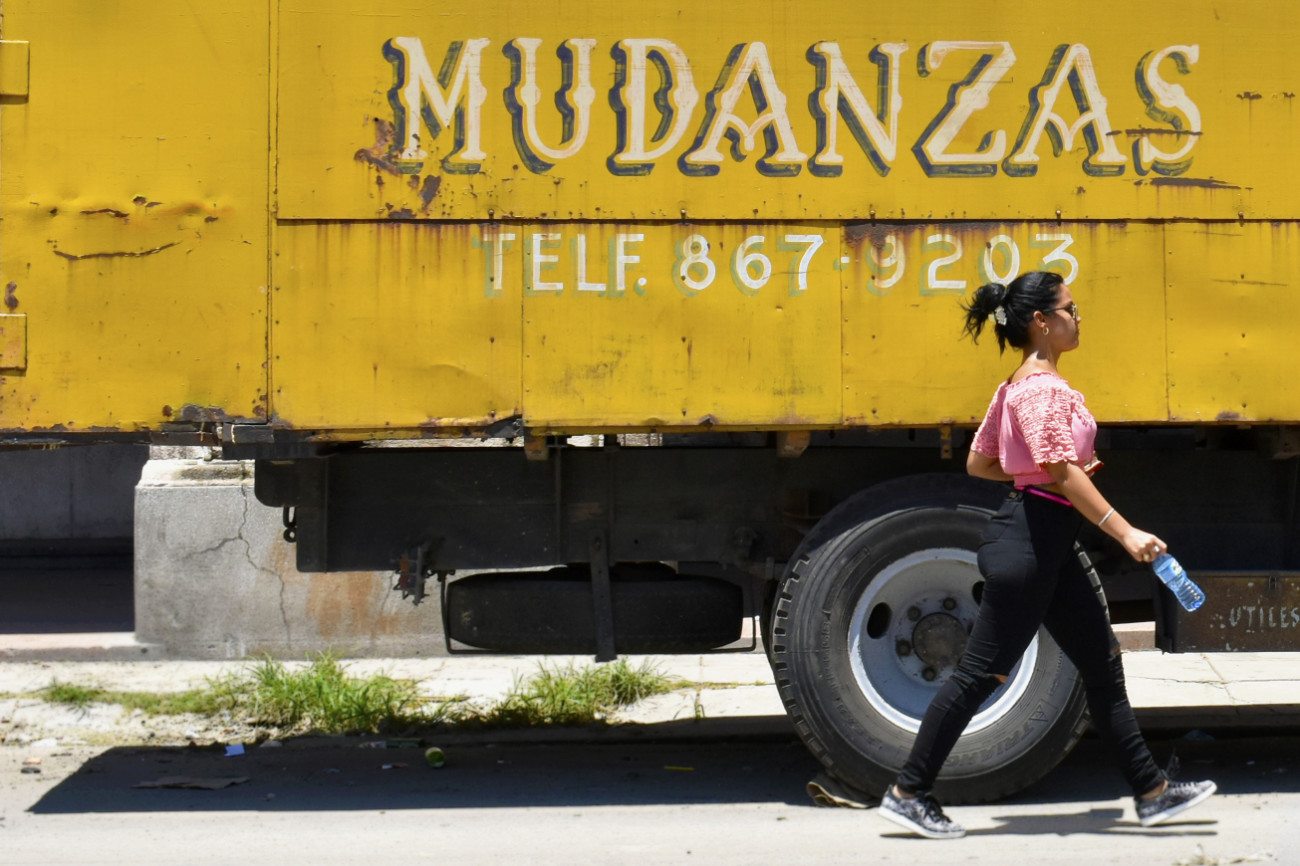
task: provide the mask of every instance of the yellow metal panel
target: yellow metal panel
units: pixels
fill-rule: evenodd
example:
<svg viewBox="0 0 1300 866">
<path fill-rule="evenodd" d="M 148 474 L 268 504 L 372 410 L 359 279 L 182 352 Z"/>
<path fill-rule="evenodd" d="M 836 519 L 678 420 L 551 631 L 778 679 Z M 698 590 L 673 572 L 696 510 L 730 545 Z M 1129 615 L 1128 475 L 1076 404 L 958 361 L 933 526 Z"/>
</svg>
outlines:
<svg viewBox="0 0 1300 866">
<path fill-rule="evenodd" d="M 379 9 L 361 0 L 280 0 L 278 209 L 285 218 L 643 219 L 1094 219 L 1286 217 L 1300 189 L 1290 165 L 1297 131 L 1295 34 L 1300 31 L 1300 6 L 1288 0 L 1252 2 L 1098 0 L 1085 4 L 932 2 L 872 4 L 829 0 L 738 5 L 724 0 L 645 0 L 639 3 L 392 0 Z"/>
<path fill-rule="evenodd" d="M 849 424 L 896 425 L 979 422 L 995 386 L 1020 363 L 1020 351 L 1010 348 L 1001 357 L 990 327 L 976 347 L 963 337 L 964 314 L 960 305 L 981 284 L 1032 269 L 1055 269 L 1068 279 L 1082 315 L 1080 348 L 1062 360 L 1062 373 L 1087 396 L 1092 412 L 1102 421 L 1162 420 L 1166 417 L 1162 226 L 1146 224 L 1052 223 L 964 223 L 923 226 L 882 224 L 851 226 L 846 231 L 845 254 L 851 261 L 844 272 L 844 412 Z"/>
<path fill-rule="evenodd" d="M 5 304 L 29 317 L 28 370 L 0 381 L 0 428 L 139 430 L 182 419 L 254 418 L 265 415 L 268 149 L 268 1 L 252 0 L 202 4 L 155 0 L 108 4 L 98 0 L 10 0 L 5 5 L 5 36 L 32 44 L 28 100 L 0 107 L 0 218 L 0 283 L 10 287 Z"/>
<path fill-rule="evenodd" d="M 520 413 L 530 428 L 782 425 L 831 425 L 839 422 L 838 276 L 833 271 L 835 235 L 817 227 L 548 224 L 325 224 L 283 224 L 278 231 L 273 351 L 275 423 L 305 429 L 405 430 L 488 425 Z"/>
<path fill-rule="evenodd" d="M 11 97 L 26 97 L 29 89 L 29 43 L 19 41 L 0 41 L 0 96 Z"/>
<path fill-rule="evenodd" d="M 554 224 L 514 226 L 516 250 L 501 290 L 508 299 L 523 294 L 525 423 L 556 428 L 616 427 L 829 425 L 840 422 L 839 350 L 838 229 L 821 226 L 746 225 Z"/>
<path fill-rule="evenodd" d="M 0 370 L 24 371 L 26 367 L 26 316 L 22 314 L 0 314 Z"/>
<path fill-rule="evenodd" d="M 1296 275 L 1300 273 L 1300 230 L 1295 223 L 1177 224 L 1168 226 L 1168 367 L 1171 420 L 1196 422 L 1293 421 L 1300 417 L 1300 359 L 1295 348 Z"/>
<path fill-rule="evenodd" d="M 498 296 L 489 282 L 492 247 L 484 245 L 480 226 L 471 224 L 437 226 L 387 223 L 282 224 L 278 229 L 272 340 L 274 422 L 288 427 L 386 430 L 486 425 L 520 414 L 521 296 L 518 285 Z"/>
</svg>

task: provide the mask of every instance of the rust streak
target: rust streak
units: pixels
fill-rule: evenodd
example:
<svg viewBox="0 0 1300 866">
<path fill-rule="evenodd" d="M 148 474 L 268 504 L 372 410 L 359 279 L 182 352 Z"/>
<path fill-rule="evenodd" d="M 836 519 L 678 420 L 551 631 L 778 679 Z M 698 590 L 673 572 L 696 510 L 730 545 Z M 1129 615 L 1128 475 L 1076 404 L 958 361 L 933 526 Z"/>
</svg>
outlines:
<svg viewBox="0 0 1300 866">
<path fill-rule="evenodd" d="M 84 215 L 93 215 L 104 214 L 123 219 L 129 219 L 129 214 L 112 208 L 98 208 L 100 209 L 84 210 L 80 212 Z"/>
<path fill-rule="evenodd" d="M 158 253 L 179 244 L 179 240 L 152 249 L 141 251 L 102 252 L 77 255 L 65 252 L 58 249 L 53 249 L 54 254 L 72 261 L 101 258 L 132 257 L 144 257 Z"/>
</svg>

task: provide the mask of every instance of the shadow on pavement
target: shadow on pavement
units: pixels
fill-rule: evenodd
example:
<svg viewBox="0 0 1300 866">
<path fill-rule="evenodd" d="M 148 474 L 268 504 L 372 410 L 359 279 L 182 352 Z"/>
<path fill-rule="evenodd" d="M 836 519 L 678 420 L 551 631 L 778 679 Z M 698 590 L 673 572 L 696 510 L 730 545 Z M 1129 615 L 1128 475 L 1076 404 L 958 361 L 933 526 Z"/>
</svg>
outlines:
<svg viewBox="0 0 1300 866">
<path fill-rule="evenodd" d="M 1065 837 L 1082 835 L 1125 836 L 1155 836 L 1164 837 L 1175 836 L 1212 837 L 1217 835 L 1217 820 L 1211 819 L 1173 821 L 1150 828 L 1143 827 L 1125 810 L 1117 808 L 1095 808 L 1086 811 L 1074 813 L 993 815 L 992 820 L 999 822 L 998 826 L 967 831 L 967 837 L 986 836 L 1046 836 Z M 918 836 L 902 832 L 881 834 L 888 838 L 925 840 Z"/>
<path fill-rule="evenodd" d="M 39 814 L 249 810 L 269 812 L 305 811 L 607 806 L 764 802 L 811 806 L 803 788 L 821 767 L 793 736 L 708 737 L 704 728 L 696 739 L 592 743 L 489 743 L 484 738 L 443 744 L 447 764 L 439 770 L 426 765 L 422 749 L 362 749 L 358 738 L 300 738 L 278 748 L 250 747 L 243 756 L 226 757 L 221 747 L 135 747 L 110 749 L 89 759 L 27 810 Z M 1031 835 L 1170 833 L 1214 834 L 1211 812 L 1200 808 L 1185 821 L 1147 830 L 1136 824 L 1120 777 L 1100 741 L 1087 736 L 1067 759 L 1044 779 L 1003 803 L 1010 811 L 993 816 L 1004 824 L 996 832 Z M 1182 765 L 1180 779 L 1215 778 L 1223 795 L 1300 790 L 1300 737 L 1270 735 L 1193 740 L 1153 739 L 1153 751 L 1163 764 L 1175 752 Z M 175 776 L 209 779 L 247 777 L 247 781 L 218 790 L 140 789 L 135 785 Z M 1109 804 L 1074 814 L 1033 814 L 1034 808 L 1080 801 Z"/>
<path fill-rule="evenodd" d="M 28 809 L 37 814 L 206 810 L 301 811 L 481 808 L 763 802 L 805 803 L 804 785 L 818 769 L 814 760 L 799 742 L 653 744 L 447 745 L 445 767 L 429 768 L 420 749 L 362 749 L 355 738 L 290 741 L 280 748 L 249 748 L 244 756 L 227 757 L 215 748 L 114 748 L 92 758 Z M 205 778 L 249 777 L 247 782 L 218 790 L 137 789 L 137 783 L 178 776 Z"/>
</svg>

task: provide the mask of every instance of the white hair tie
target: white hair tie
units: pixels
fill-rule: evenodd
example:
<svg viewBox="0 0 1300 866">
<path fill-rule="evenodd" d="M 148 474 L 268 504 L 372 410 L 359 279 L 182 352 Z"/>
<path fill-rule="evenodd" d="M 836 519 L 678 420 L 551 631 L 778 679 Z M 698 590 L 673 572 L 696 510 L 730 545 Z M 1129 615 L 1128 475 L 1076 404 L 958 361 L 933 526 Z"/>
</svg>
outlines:
<svg viewBox="0 0 1300 866">
<path fill-rule="evenodd" d="M 998 325 L 1006 326 L 1007 322 L 1006 312 L 1003 306 L 1001 304 L 995 308 L 992 317 Z"/>
</svg>

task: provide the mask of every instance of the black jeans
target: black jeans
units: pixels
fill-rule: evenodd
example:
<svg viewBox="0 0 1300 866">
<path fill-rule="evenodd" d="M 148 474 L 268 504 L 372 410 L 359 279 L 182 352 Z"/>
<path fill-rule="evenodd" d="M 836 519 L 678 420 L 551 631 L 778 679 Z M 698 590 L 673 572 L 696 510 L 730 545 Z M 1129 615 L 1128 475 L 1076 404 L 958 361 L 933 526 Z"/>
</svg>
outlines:
<svg viewBox="0 0 1300 866">
<path fill-rule="evenodd" d="M 1152 790 L 1165 779 L 1143 740 L 1127 696 L 1119 648 L 1101 603 L 1074 550 L 1074 540 L 1083 520 L 1074 508 L 1035 495 L 1013 490 L 982 534 L 977 563 L 985 581 L 978 616 L 958 666 L 929 706 L 908 759 L 898 779 L 898 787 L 909 794 L 929 791 L 943 764 L 973 715 L 1000 684 L 995 675 L 1007 676 L 1042 624 L 1076 667 L 1084 682 L 1093 725 L 1110 747 L 1135 796 Z"/>
</svg>

